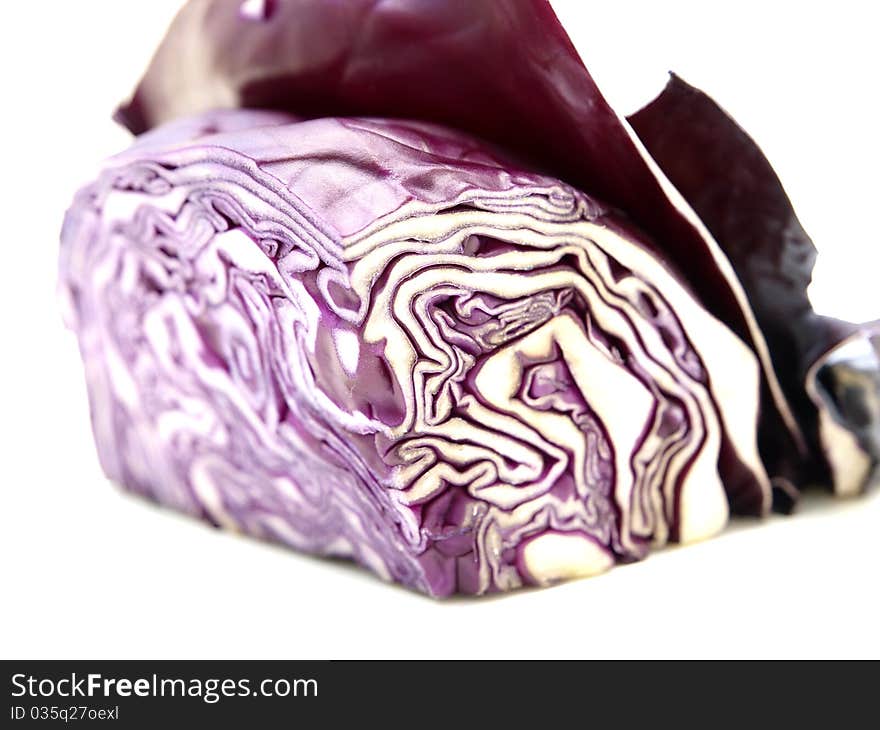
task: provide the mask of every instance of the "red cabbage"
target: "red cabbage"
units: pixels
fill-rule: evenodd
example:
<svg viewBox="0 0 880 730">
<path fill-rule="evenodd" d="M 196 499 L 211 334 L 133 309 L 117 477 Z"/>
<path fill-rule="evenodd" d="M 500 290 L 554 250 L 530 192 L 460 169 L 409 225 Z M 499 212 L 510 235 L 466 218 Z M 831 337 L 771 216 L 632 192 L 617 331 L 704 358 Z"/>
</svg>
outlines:
<svg viewBox="0 0 880 730">
<path fill-rule="evenodd" d="M 826 481 L 847 493 L 866 484 L 877 459 L 878 387 L 873 331 L 816 317 L 804 295 L 814 255 L 772 170 L 751 140 L 706 97 L 677 81 L 628 124 L 608 106 L 544 0 L 346 2 L 193 0 L 180 12 L 120 120 L 140 136 L 131 149 L 113 158 L 73 202 L 62 235 L 61 284 L 85 362 L 95 436 L 104 470 L 127 489 L 224 526 L 311 552 L 352 558 L 378 574 L 435 595 L 489 592 L 598 572 L 617 562 L 641 559 L 651 547 L 705 538 L 721 529 L 730 513 L 765 515 L 775 485 L 777 506 L 787 508 L 809 481 Z M 740 152 L 735 170 L 718 164 L 733 150 Z M 743 223 L 744 205 L 762 212 Z"/>
</svg>

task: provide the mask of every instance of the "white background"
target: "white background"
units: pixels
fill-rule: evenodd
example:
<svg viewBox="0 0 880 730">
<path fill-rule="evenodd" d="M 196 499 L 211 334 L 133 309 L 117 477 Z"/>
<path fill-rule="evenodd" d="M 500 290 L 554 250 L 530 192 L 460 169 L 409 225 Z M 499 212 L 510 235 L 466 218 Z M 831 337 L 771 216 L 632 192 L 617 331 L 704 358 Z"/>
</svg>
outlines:
<svg viewBox="0 0 880 730">
<path fill-rule="evenodd" d="M 3 5 L 4 42 L 0 43 L 3 259 L 0 268 L 2 459 L 0 654 L 6 658 L 99 658 L 580 657 L 761 657 L 880 656 L 878 561 L 880 557 L 880 493 L 847 503 L 813 496 L 797 517 L 738 523 L 712 542 L 662 552 L 601 577 L 499 598 L 435 602 L 376 580 L 362 571 L 224 534 L 121 494 L 101 475 L 92 445 L 82 374 L 73 336 L 61 327 L 54 297 L 57 240 L 63 212 L 77 186 L 91 178 L 100 159 L 124 147 L 130 138 L 108 118 L 115 104 L 129 92 L 179 2 L 175 0 L 47 0 Z M 877 283 L 880 242 L 878 223 L 878 53 L 870 3 L 839 0 L 833 3 L 742 1 L 737 3 L 562 0 L 554 3 L 597 80 L 620 111 L 628 113 L 660 91 L 668 68 L 709 91 L 763 144 L 821 251 L 812 296 L 820 310 L 852 318 L 880 317 Z"/>
</svg>

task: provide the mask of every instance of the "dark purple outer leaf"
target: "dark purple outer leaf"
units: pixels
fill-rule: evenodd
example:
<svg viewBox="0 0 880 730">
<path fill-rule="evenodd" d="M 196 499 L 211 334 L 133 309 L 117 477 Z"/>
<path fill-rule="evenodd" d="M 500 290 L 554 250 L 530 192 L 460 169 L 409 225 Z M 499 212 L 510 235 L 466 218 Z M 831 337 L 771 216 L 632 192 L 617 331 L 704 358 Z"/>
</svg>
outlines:
<svg viewBox="0 0 880 730">
<path fill-rule="evenodd" d="M 180 12 L 130 102 L 119 110 L 118 118 L 136 134 L 175 117 L 221 107 L 277 108 L 306 117 L 361 115 L 413 118 L 445 124 L 480 136 L 514 153 L 532 166 L 560 178 L 620 210 L 651 236 L 670 265 L 681 273 L 706 307 L 753 347 L 765 371 L 762 433 L 773 436 L 773 443 L 762 445 L 774 472 L 781 471 L 772 462 L 794 463 L 803 453 L 801 433 L 776 382 L 763 337 L 726 259 L 685 205 L 660 180 L 624 123 L 605 101 L 546 0 L 433 0 L 320 2 L 315 0 L 277 0 L 268 16 L 255 21 L 240 13 L 239 3 L 222 0 L 193 0 Z M 761 512 L 761 504 L 734 505 L 739 511 Z"/>
<path fill-rule="evenodd" d="M 656 99 L 628 119 L 649 152 L 700 217 L 729 258 L 745 290 L 769 346 L 776 373 L 809 443 L 810 458 L 790 462 L 783 445 L 776 445 L 769 421 L 764 420 L 761 440 L 773 475 L 796 485 L 820 481 L 832 487 L 835 477 L 820 435 L 818 403 L 813 401 L 805 385 L 817 360 L 859 331 L 857 326 L 817 315 L 806 296 L 816 256 L 814 245 L 802 227 L 776 173 L 754 140 L 706 94 L 672 74 L 666 88 Z M 839 412 L 844 425 L 852 430 L 859 428 L 863 418 Z"/>
</svg>

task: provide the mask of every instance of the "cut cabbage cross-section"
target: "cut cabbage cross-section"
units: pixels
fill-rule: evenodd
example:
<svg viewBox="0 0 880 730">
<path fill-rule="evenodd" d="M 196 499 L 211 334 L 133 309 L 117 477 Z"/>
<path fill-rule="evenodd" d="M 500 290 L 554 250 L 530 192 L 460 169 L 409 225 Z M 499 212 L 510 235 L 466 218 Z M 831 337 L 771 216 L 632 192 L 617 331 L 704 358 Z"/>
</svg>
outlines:
<svg viewBox="0 0 880 730">
<path fill-rule="evenodd" d="M 731 502 L 769 509 L 771 491 L 755 443 L 761 375 L 753 352 L 700 304 L 683 279 L 628 222 L 599 202 L 553 179 L 520 170 L 469 137 L 426 124 L 356 119 L 299 120 L 277 113 L 230 111 L 176 123 L 144 136 L 79 195 L 66 220 L 61 280 L 86 365 L 96 439 L 106 472 L 129 489 L 224 526 L 311 552 L 352 558 L 378 574 L 432 594 L 481 593 L 596 573 L 619 561 L 639 560 L 655 545 L 706 538 L 724 526 Z"/>
</svg>

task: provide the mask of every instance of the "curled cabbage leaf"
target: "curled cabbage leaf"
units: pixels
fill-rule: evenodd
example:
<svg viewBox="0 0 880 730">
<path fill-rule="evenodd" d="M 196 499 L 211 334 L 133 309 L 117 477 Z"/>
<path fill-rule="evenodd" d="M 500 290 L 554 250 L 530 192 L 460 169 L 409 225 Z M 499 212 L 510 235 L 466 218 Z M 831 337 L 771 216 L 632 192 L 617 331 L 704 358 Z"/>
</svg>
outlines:
<svg viewBox="0 0 880 730">
<path fill-rule="evenodd" d="M 628 119 L 652 156 L 691 205 L 728 256 L 744 288 L 767 343 L 782 390 L 801 427 L 808 451 L 799 458 L 787 453 L 766 420 L 761 436 L 766 451 L 783 455 L 776 465 L 777 505 L 786 510 L 797 497 L 799 486 L 821 482 L 843 496 L 858 493 L 870 483 L 880 455 L 880 414 L 876 349 L 877 324 L 856 325 L 817 314 L 806 296 L 816 256 L 815 246 L 801 225 L 776 174 L 756 143 L 710 97 L 673 74 L 661 95 Z"/>
</svg>

